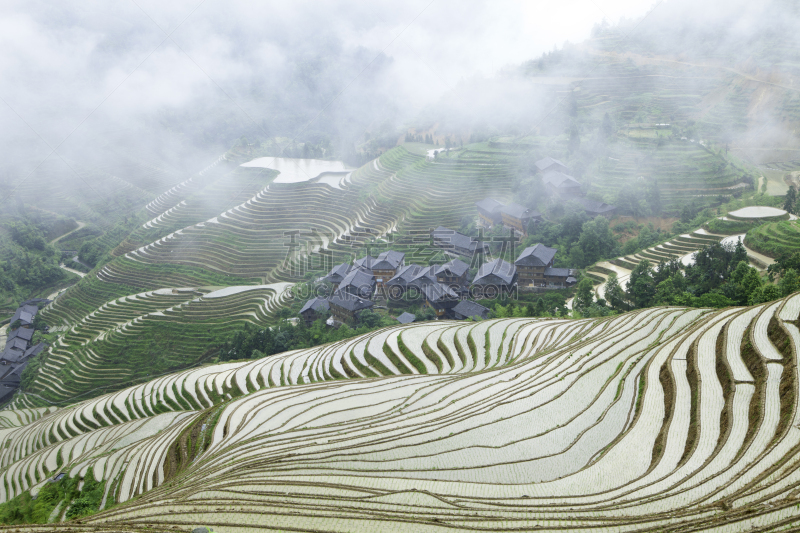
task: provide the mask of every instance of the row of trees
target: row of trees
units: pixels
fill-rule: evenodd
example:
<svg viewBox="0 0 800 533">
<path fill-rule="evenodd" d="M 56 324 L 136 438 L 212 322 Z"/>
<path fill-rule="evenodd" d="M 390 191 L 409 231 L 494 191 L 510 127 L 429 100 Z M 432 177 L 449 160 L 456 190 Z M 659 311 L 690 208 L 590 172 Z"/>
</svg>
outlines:
<svg viewBox="0 0 800 533">
<path fill-rule="evenodd" d="M 724 246 L 716 242 L 695 253 L 695 264 L 685 265 L 676 260 L 662 263 L 654 267 L 647 259 L 641 261 L 632 271 L 626 289 L 622 288 L 615 273 L 610 274 L 605 284 L 605 298 L 596 302 L 592 299 L 592 286 L 589 280 L 580 281 L 574 307 L 584 313 L 596 312 L 596 308 L 605 307 L 618 311 L 662 305 L 698 307 L 724 307 L 738 305 L 754 305 L 787 296 L 800 289 L 800 279 L 795 268 L 786 268 L 777 284 L 765 280 L 755 268 L 749 266 L 746 251 L 740 242 L 735 246 Z"/>
</svg>

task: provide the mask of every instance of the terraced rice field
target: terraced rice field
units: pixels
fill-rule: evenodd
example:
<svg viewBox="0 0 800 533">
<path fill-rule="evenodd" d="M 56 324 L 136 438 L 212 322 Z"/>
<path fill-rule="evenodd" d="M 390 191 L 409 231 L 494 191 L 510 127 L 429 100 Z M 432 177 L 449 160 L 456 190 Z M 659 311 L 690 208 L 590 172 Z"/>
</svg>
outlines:
<svg viewBox="0 0 800 533">
<path fill-rule="evenodd" d="M 141 225 L 113 250 L 111 259 L 68 290 L 41 314 L 50 326 L 68 329 L 58 345 L 47 351 L 45 364 L 28 396 L 17 399 L 20 406 L 39 407 L 109 391 L 156 374 L 190 367 L 207 360 L 218 336 L 246 322 L 261 325 L 270 324 L 288 285 L 304 279 L 307 270 L 327 271 L 333 265 L 363 254 L 365 245 L 390 247 L 407 253 L 407 260 L 424 263 L 431 257 L 418 252 L 428 244 L 428 230 L 439 225 L 459 225 L 463 215 L 474 214 L 474 202 L 489 193 L 509 189 L 511 180 L 510 154 L 463 151 L 429 162 L 399 146 L 355 171 L 338 177 L 336 183 L 320 179 L 295 183 L 277 183 L 275 170 L 239 166 L 221 157 L 200 172 L 171 186 L 144 206 Z M 195 298 L 223 288 L 246 286 L 255 289 L 219 299 L 212 309 L 209 298 Z"/>
<path fill-rule="evenodd" d="M 107 481 L 105 498 L 124 504 L 70 524 L 74 531 L 135 528 L 187 530 L 203 523 L 221 531 L 432 531 L 477 530 L 698 531 L 782 530 L 800 525 L 797 510 L 800 481 L 800 418 L 797 373 L 799 294 L 752 308 L 707 309 L 653 308 L 608 318 L 587 320 L 501 319 L 476 323 L 444 322 L 393 327 L 337 343 L 256 360 L 201 367 L 169 375 L 61 409 L 5 411 L 0 452 L 0 502 L 42 485 L 55 471 Z"/>
<path fill-rule="evenodd" d="M 766 223 L 756 227 L 748 231 L 744 241 L 746 245 L 761 253 L 773 257 L 775 257 L 782 253 L 793 253 L 800 250 L 800 227 L 797 220 L 785 220 L 787 221 L 772 222 Z"/>
</svg>

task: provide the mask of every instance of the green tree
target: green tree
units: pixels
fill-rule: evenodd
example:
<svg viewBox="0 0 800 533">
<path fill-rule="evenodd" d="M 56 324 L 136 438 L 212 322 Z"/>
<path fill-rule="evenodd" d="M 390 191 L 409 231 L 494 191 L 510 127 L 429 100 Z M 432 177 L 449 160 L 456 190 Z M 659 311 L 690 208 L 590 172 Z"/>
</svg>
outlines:
<svg viewBox="0 0 800 533">
<path fill-rule="evenodd" d="M 584 277 L 577 285 L 577 292 L 572 306 L 579 311 L 585 310 L 591 306 L 593 302 L 593 283 L 588 277 Z"/>
<path fill-rule="evenodd" d="M 619 283 L 617 273 L 613 271 L 608 277 L 604 287 L 605 299 L 612 308 L 616 310 L 623 311 L 627 309 L 627 305 L 625 303 L 625 294 Z"/>
<path fill-rule="evenodd" d="M 654 299 L 656 291 L 655 281 L 654 281 L 650 263 L 647 259 L 643 259 L 632 271 L 628 285 L 627 296 L 636 308 L 650 307 Z"/>
<path fill-rule="evenodd" d="M 796 188 L 792 184 L 789 188 L 786 194 L 783 207 L 787 212 L 791 213 L 796 214 L 797 196 L 797 192 Z"/>
<path fill-rule="evenodd" d="M 790 269 L 785 272 L 778 285 L 781 295 L 785 297 L 798 291 L 800 287 L 800 281 L 797 273 L 794 269 Z"/>
<path fill-rule="evenodd" d="M 578 246 L 583 254 L 582 258 L 584 263 L 576 266 L 585 266 L 597 262 L 598 260 L 616 255 L 617 249 L 617 243 L 610 228 L 608 220 L 603 217 L 598 217 L 583 224 L 578 242 Z"/>
</svg>

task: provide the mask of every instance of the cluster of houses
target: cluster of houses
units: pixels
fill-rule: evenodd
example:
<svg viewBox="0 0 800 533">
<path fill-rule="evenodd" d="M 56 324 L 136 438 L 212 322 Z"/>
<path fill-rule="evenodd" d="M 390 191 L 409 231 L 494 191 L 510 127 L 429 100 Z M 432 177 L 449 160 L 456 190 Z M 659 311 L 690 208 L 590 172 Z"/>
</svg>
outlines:
<svg viewBox="0 0 800 533">
<path fill-rule="evenodd" d="M 435 312 L 437 318 L 448 319 L 487 318 L 489 309 L 469 299 L 493 298 L 510 293 L 516 287 L 547 289 L 567 288 L 577 282 L 575 269 L 555 268 L 553 264 L 557 250 L 540 244 L 526 248 L 513 263 L 498 259 L 482 263 L 474 277 L 470 279 L 469 264 L 458 257 L 462 257 L 471 261 L 477 254 L 489 252 L 487 244 L 444 227 L 437 227 L 431 234 L 434 245 L 443 249 L 451 260 L 443 264 L 425 266 L 405 263 L 405 253 L 390 250 L 373 257 L 368 255 L 353 262 L 337 265 L 322 279 L 333 284 L 333 294 L 327 298 L 316 297 L 306 302 L 300 312 L 301 317 L 309 324 L 317 319 L 330 317 L 327 322 L 331 325 L 354 322 L 361 311 L 375 307 L 373 298 L 376 294 L 385 299 L 399 299 L 405 296 L 421 300 Z M 413 320 L 414 316 L 404 312 L 398 320 Z"/>
<path fill-rule="evenodd" d="M 4 349 L 0 353 L 0 405 L 11 399 L 15 390 L 19 387 L 22 373 L 32 357 L 38 354 L 46 348 L 46 344 L 42 342 L 32 345 L 34 330 L 33 321 L 39 310 L 39 305 L 49 303 L 49 300 L 41 299 L 33 299 L 22 303 L 11 319 Z"/>
<path fill-rule="evenodd" d="M 564 200 L 577 203 L 591 217 L 612 215 L 617 210 L 615 206 L 584 197 L 580 184 L 576 179 L 569 175 L 567 167 L 560 161 L 551 157 L 547 157 L 534 163 L 542 177 L 543 183 L 551 193 Z M 476 203 L 480 222 L 483 227 L 490 228 L 500 225 L 514 230 L 519 234 L 527 235 L 530 222 L 539 222 L 543 220 L 542 215 L 536 211 L 515 203 L 505 204 L 491 198 L 486 198 Z"/>
</svg>

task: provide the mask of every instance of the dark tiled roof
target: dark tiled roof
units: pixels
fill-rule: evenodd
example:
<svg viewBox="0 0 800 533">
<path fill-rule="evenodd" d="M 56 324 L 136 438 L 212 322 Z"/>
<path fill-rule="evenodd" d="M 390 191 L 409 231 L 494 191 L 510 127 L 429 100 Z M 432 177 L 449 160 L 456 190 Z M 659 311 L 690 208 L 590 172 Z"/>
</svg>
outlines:
<svg viewBox="0 0 800 533">
<path fill-rule="evenodd" d="M 433 283 L 431 284 L 427 284 L 422 287 L 422 291 L 424 294 L 427 301 L 434 302 L 445 300 L 453 300 L 457 298 L 457 294 L 446 285 L 439 283 Z"/>
<path fill-rule="evenodd" d="M 525 248 L 515 262 L 515 265 L 524 266 L 545 266 L 551 262 L 557 252 L 557 249 L 548 247 L 538 242 L 536 245 Z"/>
<path fill-rule="evenodd" d="M 33 329 L 25 328 L 18 328 L 10 333 L 8 336 L 8 340 L 15 338 L 20 338 L 26 341 L 30 341 L 33 335 L 34 331 Z"/>
<path fill-rule="evenodd" d="M 505 205 L 500 202 L 491 198 L 486 198 L 475 203 L 476 207 L 480 210 L 484 211 L 491 214 L 499 212 L 499 210 Z"/>
<path fill-rule="evenodd" d="M 563 277 L 567 277 L 571 274 L 571 270 L 567 268 L 556 268 L 550 267 L 544 270 L 544 275 L 546 276 Z"/>
<path fill-rule="evenodd" d="M 51 302 L 51 300 L 43 298 L 34 298 L 23 302 L 19 305 L 24 306 L 30 305 L 33 306 L 38 306 L 38 304 L 47 304 Z"/>
<path fill-rule="evenodd" d="M 23 305 L 17 309 L 14 315 L 11 320 L 12 324 L 18 320 L 23 324 L 31 324 L 33 321 L 33 317 L 38 313 L 38 308 L 34 305 Z"/>
<path fill-rule="evenodd" d="M 475 251 L 478 246 L 478 241 L 474 240 L 470 237 L 445 227 L 439 226 L 432 232 L 434 239 L 439 240 L 461 250 Z"/>
<path fill-rule="evenodd" d="M 581 186 L 579 182 L 570 176 L 558 171 L 546 172 L 543 178 L 544 183 L 560 189 L 578 188 Z"/>
<path fill-rule="evenodd" d="M 354 261 L 354 265 L 360 267 L 364 269 L 372 269 L 373 265 L 376 261 L 376 259 L 369 255 L 363 257 Z"/>
<path fill-rule="evenodd" d="M 416 275 L 408 284 L 418 287 L 422 287 L 426 285 L 434 284 L 438 283 L 436 276 L 436 266 L 430 266 L 428 267 L 423 267 Z"/>
<path fill-rule="evenodd" d="M 8 345 L 2 353 L 0 353 L 0 359 L 11 363 L 15 363 L 20 361 L 25 358 L 25 354 L 24 350 L 11 349 Z"/>
<path fill-rule="evenodd" d="M 360 298 L 354 295 L 337 291 L 329 300 L 329 304 L 337 306 L 352 312 L 373 307 L 375 303 L 367 299 Z"/>
<path fill-rule="evenodd" d="M 352 293 L 364 297 L 370 297 L 374 286 L 374 279 L 372 275 L 358 268 L 355 268 L 347 274 L 338 287 L 337 292 L 343 291 Z"/>
<path fill-rule="evenodd" d="M 574 201 L 578 203 L 584 210 L 591 214 L 600 215 L 614 211 L 616 208 L 615 206 L 587 198 L 576 198 Z"/>
<path fill-rule="evenodd" d="M 560 165 L 566 168 L 566 165 L 559 160 L 553 158 L 549 156 L 535 162 L 535 164 L 540 171 L 543 171 L 555 164 Z"/>
<path fill-rule="evenodd" d="M 380 254 L 371 267 L 374 270 L 393 270 L 398 268 L 402 264 L 405 254 L 397 251 L 389 250 Z"/>
<path fill-rule="evenodd" d="M 444 272 L 448 270 L 451 275 L 458 277 L 462 275 L 469 270 L 469 266 L 461 260 L 457 259 L 452 259 L 452 260 L 440 266 L 436 270 L 436 275 L 439 275 Z"/>
<path fill-rule="evenodd" d="M 329 304 L 327 299 L 317 297 L 307 301 L 303 307 L 300 311 L 301 314 L 309 310 L 312 310 L 321 313 L 325 312 L 329 310 Z"/>
<path fill-rule="evenodd" d="M 505 283 L 509 284 L 514 281 L 516 270 L 515 266 L 501 259 L 495 260 L 481 265 L 473 282 L 475 284 L 491 284 L 494 280 L 491 278 L 496 277 Z"/>
<path fill-rule="evenodd" d="M 479 318 L 485 318 L 489 311 L 489 309 L 477 303 L 467 300 L 462 300 L 453 308 L 453 312 L 465 317 L 470 318 L 474 317 Z"/>
<path fill-rule="evenodd" d="M 27 358 L 32 357 L 37 355 L 47 347 L 47 343 L 41 342 L 27 349 L 24 353 L 24 357 Z"/>
<path fill-rule="evenodd" d="M 407 312 L 403 312 L 400 316 L 397 317 L 397 321 L 403 324 L 407 324 L 412 322 L 416 319 L 415 315 Z"/>
<path fill-rule="evenodd" d="M 334 266 L 328 275 L 325 279 L 333 283 L 340 283 L 343 278 L 351 271 L 353 267 L 350 264 L 345 263 L 338 265 Z"/>
<path fill-rule="evenodd" d="M 425 268 L 419 265 L 411 264 L 412 265 L 407 265 L 401 268 L 399 272 L 387 282 L 387 285 L 393 286 L 394 285 L 405 287 Z"/>
<path fill-rule="evenodd" d="M 516 218 L 521 219 L 541 216 L 540 213 L 525 207 L 519 204 L 512 203 L 500 209 L 502 213 L 510 216 Z"/>
<path fill-rule="evenodd" d="M 11 349 L 20 351 L 24 352 L 28 347 L 28 341 L 24 339 L 18 338 L 8 339 L 5 348 L 7 350 Z"/>
</svg>

